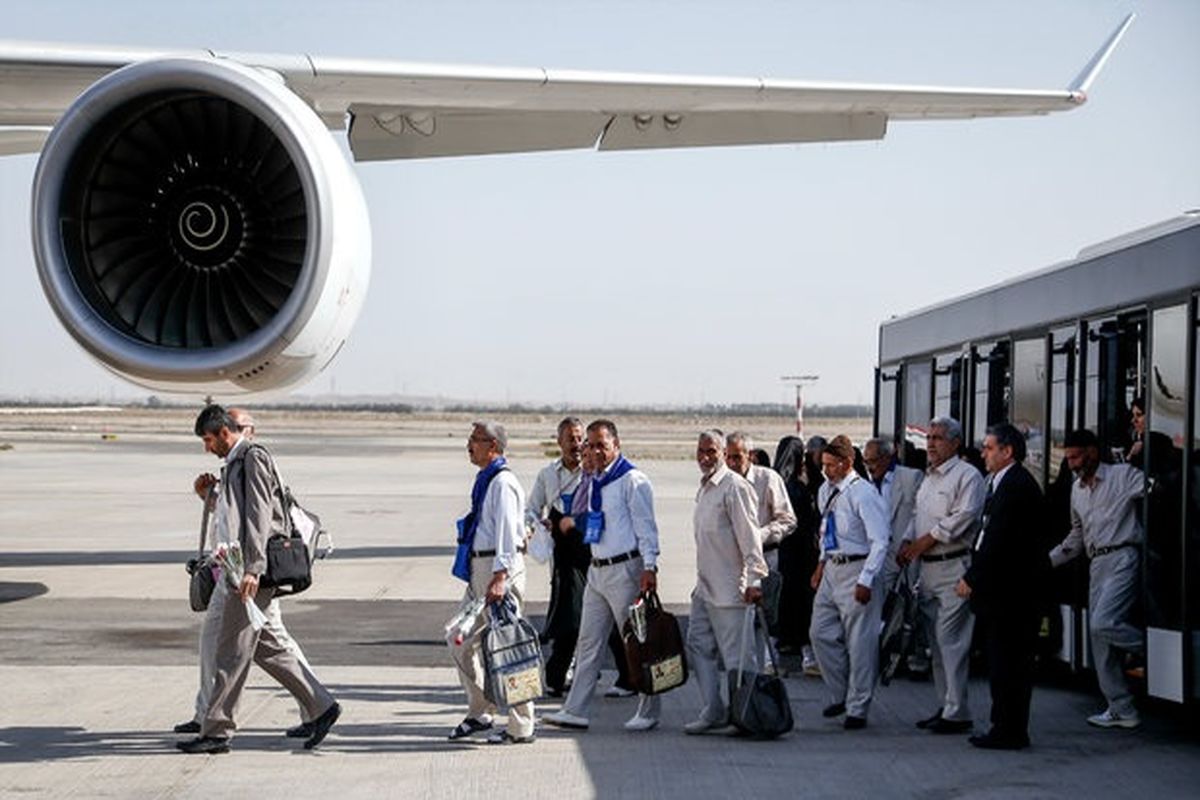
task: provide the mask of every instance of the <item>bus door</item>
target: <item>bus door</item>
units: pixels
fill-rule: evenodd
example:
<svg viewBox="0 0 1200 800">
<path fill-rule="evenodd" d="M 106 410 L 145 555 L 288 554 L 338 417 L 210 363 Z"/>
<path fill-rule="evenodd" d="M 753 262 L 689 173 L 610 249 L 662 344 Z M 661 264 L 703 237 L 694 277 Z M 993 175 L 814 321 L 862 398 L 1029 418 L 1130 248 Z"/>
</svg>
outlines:
<svg viewBox="0 0 1200 800">
<path fill-rule="evenodd" d="M 1010 343 L 1007 339 L 995 342 L 977 344 L 972 350 L 971 359 L 973 367 L 972 384 L 971 421 L 963 426 L 969 433 L 963 445 L 973 451 L 968 453 L 978 465 L 982 465 L 980 454 L 987 427 L 1008 420 L 1009 398 Z"/>
</svg>

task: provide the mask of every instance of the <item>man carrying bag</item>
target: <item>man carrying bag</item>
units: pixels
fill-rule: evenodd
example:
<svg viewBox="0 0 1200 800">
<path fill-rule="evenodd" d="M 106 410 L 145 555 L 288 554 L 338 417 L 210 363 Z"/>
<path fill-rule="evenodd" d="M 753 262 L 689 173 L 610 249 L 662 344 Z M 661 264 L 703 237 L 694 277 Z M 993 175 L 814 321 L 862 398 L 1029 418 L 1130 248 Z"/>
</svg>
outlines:
<svg viewBox="0 0 1200 800">
<path fill-rule="evenodd" d="M 778 737 L 792 730 L 794 726 L 794 720 L 784 683 L 779 677 L 742 669 L 733 669 L 728 672 L 729 694 L 730 698 L 729 713 L 730 722 L 738 733 L 756 738 L 766 739 Z M 755 640 L 754 627 L 756 619 L 765 631 L 766 621 L 761 607 L 751 606 L 744 611 L 739 663 L 745 663 L 746 651 Z M 769 637 L 764 637 L 773 663 L 777 663 L 777 656 Z"/>
<path fill-rule="evenodd" d="M 622 636 L 629 676 L 635 690 L 644 695 L 660 694 L 684 684 L 688 676 L 688 668 L 683 639 L 675 616 L 664 610 L 656 591 L 649 591 L 641 595 L 630 608 L 630 614 L 623 627 Z"/>
</svg>

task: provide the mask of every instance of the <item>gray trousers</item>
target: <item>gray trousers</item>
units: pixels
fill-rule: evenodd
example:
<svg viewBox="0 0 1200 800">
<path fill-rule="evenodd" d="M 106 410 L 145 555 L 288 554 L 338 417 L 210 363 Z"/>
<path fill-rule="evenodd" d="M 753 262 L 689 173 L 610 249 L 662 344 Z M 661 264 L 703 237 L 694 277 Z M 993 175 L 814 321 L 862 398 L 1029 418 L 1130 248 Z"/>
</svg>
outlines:
<svg viewBox="0 0 1200 800">
<path fill-rule="evenodd" d="M 483 639 L 486 632 L 489 613 L 486 604 L 459 645 L 455 643 L 456 631 L 448 632 L 446 641 L 468 700 L 468 716 L 477 719 L 497 712 L 496 706 L 485 696 L 483 685 L 486 674 L 482 662 Z M 493 575 L 494 556 L 477 556 L 471 560 L 471 584 L 464 597 L 464 601 L 485 596 Z M 534 735 L 534 702 L 529 701 L 508 707 L 507 732 L 514 737 L 528 737 Z M 519 612 L 523 605 L 523 593 L 525 586 L 525 575 L 522 571 L 508 578 L 508 592 L 516 602 Z"/>
<path fill-rule="evenodd" d="M 839 564 L 826 561 L 814 602 L 810 633 L 814 653 L 832 703 L 845 703 L 847 715 L 866 718 L 878 676 L 880 623 L 883 594 L 876 579 L 869 603 L 861 604 L 854 599 L 855 588 L 865 560 Z"/>
<path fill-rule="evenodd" d="M 1127 547 L 1093 558 L 1090 567 L 1089 610 L 1089 628 L 1092 652 L 1099 686 L 1113 712 L 1124 716 L 1136 713 L 1132 694 L 1124 677 L 1121 651 L 1136 653 L 1144 652 L 1143 632 L 1130 622 L 1138 587 L 1140 553 L 1136 547 Z"/>
<path fill-rule="evenodd" d="M 217 634 L 214 658 L 214 673 L 210 700 L 202 722 L 201 735 L 208 737 L 230 737 L 235 729 L 234 715 L 252 663 L 256 663 L 291 694 L 301 706 L 303 718 L 311 721 L 333 706 L 334 699 L 302 661 L 282 643 L 270 624 L 257 631 L 250 625 L 247 610 L 232 588 L 226 587 L 227 595 L 216 620 Z M 274 589 L 259 589 L 254 602 L 265 613 L 273 599 Z"/>
<path fill-rule="evenodd" d="M 968 700 L 969 657 L 975 619 L 967 599 L 958 597 L 954 589 L 970 565 L 970 555 L 945 561 L 920 563 L 919 605 L 931 651 L 934 688 L 944 718 L 953 721 L 972 720 Z"/>
<path fill-rule="evenodd" d="M 702 600 L 693 591 L 686 642 L 690 666 L 703 702 L 699 718 L 711 723 L 725 723 L 728 718 L 727 702 L 722 696 L 722 686 L 728 682 L 718 663 L 724 664 L 726 671 L 736 669 L 744 651 L 741 670 L 755 670 L 755 654 L 762 647 L 753 634 L 743 648 L 742 640 L 747 606 L 718 606 Z"/>
<path fill-rule="evenodd" d="M 199 685 L 195 701 L 195 721 L 201 724 L 208 707 L 216 672 L 215 657 L 220 631 L 220 618 L 229 591 L 225 582 L 218 579 L 201 625 L 199 639 Z M 298 661 L 307 669 L 311 668 L 298 644 L 290 635 L 282 621 L 279 601 L 273 598 L 265 610 L 266 626 L 272 628 L 279 643 L 295 655 Z M 298 701 L 302 722 L 312 721 L 305 714 L 304 706 Z"/>
<path fill-rule="evenodd" d="M 620 630 L 628 616 L 628 608 L 639 594 L 641 574 L 644 570 L 643 559 L 639 557 L 617 564 L 600 567 L 594 566 L 589 568 L 586 587 L 584 591 L 579 637 L 576 648 L 574 680 L 563 707 L 567 713 L 586 718 L 590 707 L 598 680 L 600 660 L 613 624 Z M 658 719 L 661 712 L 661 697 L 642 695 L 637 714 L 652 719 Z"/>
</svg>

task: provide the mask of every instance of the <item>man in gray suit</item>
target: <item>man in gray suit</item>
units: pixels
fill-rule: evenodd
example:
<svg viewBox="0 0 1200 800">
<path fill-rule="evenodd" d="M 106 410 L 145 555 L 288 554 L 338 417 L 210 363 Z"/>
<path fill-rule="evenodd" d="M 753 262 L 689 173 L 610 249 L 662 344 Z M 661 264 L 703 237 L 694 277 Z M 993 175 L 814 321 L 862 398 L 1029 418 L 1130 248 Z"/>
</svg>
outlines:
<svg viewBox="0 0 1200 800">
<path fill-rule="evenodd" d="M 251 624 L 249 603 L 264 611 L 274 597 L 274 588 L 260 587 L 260 579 L 267 567 L 267 542 L 271 535 L 285 531 L 282 495 L 270 455 L 260 445 L 251 447 L 225 409 L 218 405 L 208 405 L 195 422 L 195 434 L 203 440 L 206 451 L 225 461 L 216 508 L 217 541 L 239 544 L 245 570 L 238 587 L 224 587 L 230 594 L 221 611 L 214 680 L 208 706 L 198 738 L 176 745 L 185 753 L 219 753 L 228 751 L 234 726 L 234 713 L 251 665 L 254 660 L 297 699 L 314 728 L 303 746 L 311 750 L 323 740 L 341 712 L 340 706 L 311 672 L 279 639 L 270 627 L 256 628 Z"/>
<path fill-rule="evenodd" d="M 896 557 L 904 541 L 913 537 L 917 493 L 923 477 L 921 471 L 896 463 L 894 445 L 890 439 L 874 438 L 867 441 L 863 449 L 863 459 L 871 481 L 883 497 L 887 509 L 891 532 L 887 558 L 884 563 L 880 588 L 886 594 L 894 585 L 900 570 Z M 914 563 L 908 571 L 910 585 L 916 586 L 918 571 Z"/>
</svg>

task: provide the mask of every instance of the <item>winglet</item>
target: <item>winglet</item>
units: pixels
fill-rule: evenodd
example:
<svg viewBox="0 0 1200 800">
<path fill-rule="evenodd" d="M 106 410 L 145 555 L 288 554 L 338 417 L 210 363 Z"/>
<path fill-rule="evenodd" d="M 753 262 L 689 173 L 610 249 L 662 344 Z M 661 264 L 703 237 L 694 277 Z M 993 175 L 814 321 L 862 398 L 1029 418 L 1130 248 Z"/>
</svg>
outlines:
<svg viewBox="0 0 1200 800">
<path fill-rule="evenodd" d="M 1090 86 L 1127 30 L 1136 18 L 1136 13 L 1130 13 L 1095 54 L 1089 62 L 1067 88 L 1080 104 L 1086 101 L 1087 93 Z"/>
</svg>

